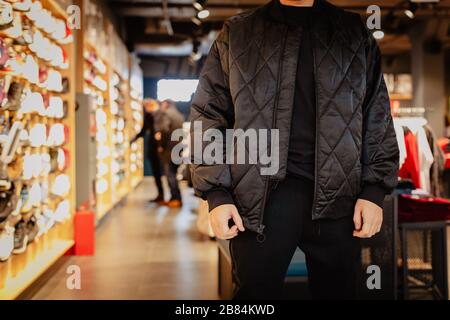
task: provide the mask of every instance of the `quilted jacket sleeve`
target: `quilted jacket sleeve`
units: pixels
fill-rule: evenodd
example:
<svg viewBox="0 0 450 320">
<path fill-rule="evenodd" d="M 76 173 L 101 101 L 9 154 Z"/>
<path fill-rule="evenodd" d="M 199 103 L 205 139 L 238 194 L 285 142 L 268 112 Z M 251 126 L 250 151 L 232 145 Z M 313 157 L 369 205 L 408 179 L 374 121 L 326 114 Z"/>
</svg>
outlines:
<svg viewBox="0 0 450 320">
<path fill-rule="evenodd" d="M 399 154 L 396 136 L 391 115 L 389 95 L 387 90 L 382 71 L 381 62 L 381 54 L 378 46 L 372 35 L 368 32 L 368 39 L 366 48 L 368 72 L 367 75 L 367 89 L 363 107 L 364 118 L 363 123 L 362 178 L 363 188 L 360 198 L 371 201 L 381 206 L 385 195 L 391 192 L 396 185 L 398 180 Z"/>
<path fill-rule="evenodd" d="M 201 124 L 202 135 L 207 129 L 216 129 L 221 131 L 225 137 L 225 129 L 233 128 L 234 120 L 234 110 L 230 93 L 228 81 L 228 25 L 226 22 L 224 27 L 212 47 L 203 67 L 200 77 L 198 87 L 193 99 L 190 118 L 191 122 L 191 167 L 192 180 L 196 195 L 204 199 L 208 200 L 210 210 L 222 204 L 226 204 L 233 203 L 230 193 L 231 183 L 231 177 L 229 165 L 223 160 L 223 164 L 218 163 L 206 164 L 202 156 L 203 150 L 208 143 L 202 142 L 195 130 Z M 223 155 L 225 161 L 225 149 Z"/>
</svg>

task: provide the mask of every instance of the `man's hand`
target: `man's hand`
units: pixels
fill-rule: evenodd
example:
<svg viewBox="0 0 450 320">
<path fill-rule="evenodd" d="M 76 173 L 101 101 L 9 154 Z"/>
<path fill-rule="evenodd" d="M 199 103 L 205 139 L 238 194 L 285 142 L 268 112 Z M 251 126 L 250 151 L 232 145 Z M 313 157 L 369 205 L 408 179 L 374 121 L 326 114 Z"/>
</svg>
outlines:
<svg viewBox="0 0 450 320">
<path fill-rule="evenodd" d="M 366 238 L 370 238 L 379 232 L 381 228 L 383 220 L 383 212 L 382 208 L 375 204 L 366 200 L 360 199 L 356 202 L 353 220 L 355 226 L 355 230 L 353 233 L 353 237 Z"/>
<path fill-rule="evenodd" d="M 237 236 L 238 231 L 245 231 L 242 220 L 238 212 L 237 208 L 233 205 L 222 205 L 217 207 L 210 212 L 210 218 L 211 226 L 216 237 L 220 239 L 227 240 L 231 239 Z M 229 225 L 229 221 L 231 218 L 235 224 L 230 228 Z"/>
</svg>

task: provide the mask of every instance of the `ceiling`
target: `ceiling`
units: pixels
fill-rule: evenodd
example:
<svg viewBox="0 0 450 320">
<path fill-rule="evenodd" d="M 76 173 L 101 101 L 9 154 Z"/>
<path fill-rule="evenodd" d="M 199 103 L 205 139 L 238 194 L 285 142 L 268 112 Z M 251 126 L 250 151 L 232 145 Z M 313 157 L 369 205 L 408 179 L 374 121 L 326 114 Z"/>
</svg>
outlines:
<svg viewBox="0 0 450 320">
<path fill-rule="evenodd" d="M 118 17 L 129 49 L 137 52 L 143 56 L 187 56 L 192 53 L 194 46 L 200 52 L 207 51 L 217 32 L 221 27 L 224 20 L 231 16 L 267 3 L 267 0 L 207 0 L 203 7 L 210 11 L 209 17 L 203 20 L 200 26 L 196 25 L 192 20 L 198 12 L 193 5 L 193 0 L 108 0 L 108 5 Z M 414 20 L 407 18 L 403 11 L 409 4 L 406 0 L 329 0 L 330 2 L 343 8 L 365 14 L 368 6 L 375 4 L 381 7 L 384 19 L 383 26 L 389 23 L 385 38 L 380 41 L 382 50 L 385 54 L 396 54 L 409 51 L 411 44 L 407 34 L 411 26 L 422 20 L 431 20 L 438 21 L 438 27 L 442 29 L 446 44 L 450 46 L 449 32 L 450 10 L 450 0 L 442 0 L 433 7 L 423 6 L 416 11 Z"/>
</svg>

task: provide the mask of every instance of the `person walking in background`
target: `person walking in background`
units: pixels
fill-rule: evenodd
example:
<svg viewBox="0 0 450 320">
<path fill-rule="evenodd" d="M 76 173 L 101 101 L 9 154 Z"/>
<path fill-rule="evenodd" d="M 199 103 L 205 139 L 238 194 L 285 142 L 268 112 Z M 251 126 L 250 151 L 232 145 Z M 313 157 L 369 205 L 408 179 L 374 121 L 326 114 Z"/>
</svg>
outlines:
<svg viewBox="0 0 450 320">
<path fill-rule="evenodd" d="M 159 109 L 154 113 L 155 119 L 155 128 L 156 132 L 155 136 L 158 146 L 158 150 L 169 186 L 171 194 L 170 201 L 163 203 L 169 207 L 178 208 L 182 206 L 182 200 L 177 178 L 177 172 L 178 166 L 172 162 L 171 156 L 172 148 L 179 142 L 171 140 L 172 131 L 183 128 L 184 117 L 177 109 L 173 101 L 167 100 L 162 101 Z"/>
<path fill-rule="evenodd" d="M 144 122 L 143 126 L 141 130 L 137 135 L 131 142 L 133 143 L 138 139 L 143 137 L 148 136 L 147 143 L 147 152 L 146 156 L 151 165 L 155 181 L 157 188 L 157 197 L 149 201 L 160 204 L 164 204 L 164 190 L 162 184 L 161 178 L 162 174 L 161 169 L 161 163 L 158 152 L 158 144 L 155 138 L 156 133 L 154 123 L 155 122 L 153 113 L 159 110 L 159 104 L 157 100 L 151 99 L 146 99 L 143 104 L 145 112 L 144 117 Z"/>
</svg>

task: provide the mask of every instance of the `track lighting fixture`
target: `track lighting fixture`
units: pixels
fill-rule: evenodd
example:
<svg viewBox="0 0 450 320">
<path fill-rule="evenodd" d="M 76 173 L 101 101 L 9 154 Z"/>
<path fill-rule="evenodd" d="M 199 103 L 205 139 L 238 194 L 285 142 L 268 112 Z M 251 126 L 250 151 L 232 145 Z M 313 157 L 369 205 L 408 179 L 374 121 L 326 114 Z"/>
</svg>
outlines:
<svg viewBox="0 0 450 320">
<path fill-rule="evenodd" d="M 408 8 L 404 10 L 404 13 L 408 18 L 413 19 L 415 18 L 415 14 L 418 8 L 418 5 L 416 3 L 410 2 Z"/>
</svg>

